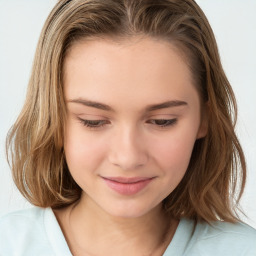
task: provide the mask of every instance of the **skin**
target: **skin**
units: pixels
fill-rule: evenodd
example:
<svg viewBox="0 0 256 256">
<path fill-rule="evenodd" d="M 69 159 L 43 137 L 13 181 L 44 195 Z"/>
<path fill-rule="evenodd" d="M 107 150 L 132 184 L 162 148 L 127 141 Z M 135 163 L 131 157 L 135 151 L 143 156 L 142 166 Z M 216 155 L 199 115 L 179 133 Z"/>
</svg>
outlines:
<svg viewBox="0 0 256 256">
<path fill-rule="evenodd" d="M 80 201 L 69 207 L 55 212 L 73 255 L 103 255 L 105 251 L 110 255 L 162 255 L 172 238 L 178 224 L 178 220 L 170 220 L 162 209 L 162 202 L 179 184 L 187 169 L 195 141 L 206 134 L 206 121 L 201 119 L 200 99 L 188 67 L 179 51 L 169 43 L 145 37 L 137 37 L 119 41 L 109 39 L 81 41 L 73 45 L 65 60 L 64 67 L 64 88 L 67 105 L 67 115 L 64 146 L 67 162 L 71 174 L 83 191 Z M 121 194 L 109 187 L 104 180 L 109 177 L 120 177 L 124 178 L 139 177 L 153 178 L 148 185 L 137 193 L 130 195 Z M 158 106 L 166 102 L 171 103 L 167 106 Z"/>
</svg>

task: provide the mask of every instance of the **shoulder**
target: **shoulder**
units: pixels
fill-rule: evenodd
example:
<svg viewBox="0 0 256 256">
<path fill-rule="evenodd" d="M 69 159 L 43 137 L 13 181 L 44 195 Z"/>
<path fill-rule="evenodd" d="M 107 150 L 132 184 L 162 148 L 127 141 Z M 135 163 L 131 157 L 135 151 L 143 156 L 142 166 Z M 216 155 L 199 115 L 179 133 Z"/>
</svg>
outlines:
<svg viewBox="0 0 256 256">
<path fill-rule="evenodd" d="M 24 209 L 12 212 L 5 214 L 0 217 L 0 221 L 1 223 L 10 218 L 28 218 L 32 220 L 33 219 L 37 219 L 40 215 L 41 217 L 47 208 L 34 207 L 30 207 L 32 208 Z"/>
<path fill-rule="evenodd" d="M 231 256 L 240 255 L 256 255 L 256 230 L 246 224 L 242 223 L 230 223 L 218 221 L 209 224 L 207 223 L 197 223 L 193 236 L 194 240 L 193 246 L 194 250 L 198 251 L 199 255 L 203 255 L 211 249 L 212 255 L 233 255 Z"/>
<path fill-rule="evenodd" d="M 46 236 L 44 228 L 44 218 L 45 212 L 50 210 L 36 207 L 35 207 L 29 209 L 18 211 L 11 213 L 5 215 L 0 218 L 0 255 L 16 255 L 14 251 L 21 253 L 24 250 L 29 248 L 30 252 L 26 251 L 27 255 L 33 255 L 37 250 L 37 256 L 39 251 L 46 253 L 48 253 L 49 243 Z M 30 246 L 33 244 L 34 246 Z"/>
<path fill-rule="evenodd" d="M 197 230 L 199 235 L 204 237 L 205 238 L 216 237 L 220 236 L 223 237 L 238 237 L 240 238 L 245 237 L 250 240 L 252 239 L 256 239 L 256 230 L 248 225 L 244 223 L 239 222 L 235 223 L 231 223 L 219 221 L 215 221 L 217 222 L 207 223 L 198 223 L 196 227 Z"/>
<path fill-rule="evenodd" d="M 2 216 L 0 219 L 0 236 L 2 236 L 15 231 L 15 233 L 20 231 L 21 232 L 26 232 L 30 229 L 33 230 L 42 228 L 43 217 L 46 210 L 46 209 L 39 208 L 37 207 L 33 207 L 33 208 L 12 212 Z"/>
</svg>

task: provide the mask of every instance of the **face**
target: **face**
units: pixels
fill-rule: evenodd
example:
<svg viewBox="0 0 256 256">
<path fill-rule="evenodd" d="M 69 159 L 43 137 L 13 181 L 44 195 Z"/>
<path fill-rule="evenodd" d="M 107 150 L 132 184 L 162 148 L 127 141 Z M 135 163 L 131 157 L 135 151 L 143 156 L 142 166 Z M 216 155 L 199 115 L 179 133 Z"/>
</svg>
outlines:
<svg viewBox="0 0 256 256">
<path fill-rule="evenodd" d="M 136 38 L 125 41 L 117 42 L 109 40 L 81 41 L 72 46 L 65 60 L 64 67 L 64 88 L 67 107 L 67 115 L 64 144 L 67 163 L 71 174 L 83 191 L 83 199 L 103 211 L 114 216 L 135 218 L 149 213 L 158 207 L 161 203 L 179 184 L 187 169 L 195 141 L 199 138 L 204 136 L 206 131 L 204 123 L 201 119 L 199 95 L 195 87 L 188 67 L 179 53 L 170 43 L 148 38 Z"/>
</svg>

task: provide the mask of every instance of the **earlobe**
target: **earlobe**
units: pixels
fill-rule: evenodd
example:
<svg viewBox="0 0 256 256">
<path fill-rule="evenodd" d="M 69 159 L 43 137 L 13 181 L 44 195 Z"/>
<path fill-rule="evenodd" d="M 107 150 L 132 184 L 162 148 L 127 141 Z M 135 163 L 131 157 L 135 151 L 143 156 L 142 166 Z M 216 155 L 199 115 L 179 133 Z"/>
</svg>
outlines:
<svg viewBox="0 0 256 256">
<path fill-rule="evenodd" d="M 204 120 L 202 121 L 197 134 L 197 139 L 198 139 L 202 138 L 206 136 L 208 131 L 208 122 L 207 122 Z"/>
<path fill-rule="evenodd" d="M 203 112 L 201 116 L 201 123 L 199 129 L 198 128 L 197 139 L 198 139 L 202 138 L 206 136 L 208 131 L 208 122 L 209 124 L 208 117 L 208 104 L 206 103 L 205 102 Z"/>
</svg>

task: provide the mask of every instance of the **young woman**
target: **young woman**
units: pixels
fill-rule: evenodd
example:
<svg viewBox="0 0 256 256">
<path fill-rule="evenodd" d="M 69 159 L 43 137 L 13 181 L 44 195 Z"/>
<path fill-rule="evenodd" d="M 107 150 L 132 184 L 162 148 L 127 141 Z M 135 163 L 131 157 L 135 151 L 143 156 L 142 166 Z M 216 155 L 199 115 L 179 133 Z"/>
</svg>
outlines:
<svg viewBox="0 0 256 256">
<path fill-rule="evenodd" d="M 123 255 L 158 255 L 197 255 L 256 255 L 256 231 L 238 220 L 237 213 L 238 203 L 245 185 L 246 170 L 243 152 L 234 131 L 236 115 L 236 102 L 230 85 L 223 71 L 213 33 L 203 12 L 193 0 L 62 0 L 57 3 L 47 20 L 39 41 L 24 107 L 7 140 L 14 180 L 21 193 L 36 207 L 6 215 L 0 220 L 0 255 Z"/>
</svg>

